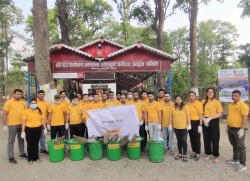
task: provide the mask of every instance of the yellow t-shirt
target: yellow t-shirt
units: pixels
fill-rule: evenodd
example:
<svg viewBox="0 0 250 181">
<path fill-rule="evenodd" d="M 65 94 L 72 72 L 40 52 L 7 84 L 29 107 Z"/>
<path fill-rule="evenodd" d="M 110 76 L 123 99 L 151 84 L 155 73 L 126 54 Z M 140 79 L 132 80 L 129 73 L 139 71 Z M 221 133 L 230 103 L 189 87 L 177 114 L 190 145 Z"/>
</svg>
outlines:
<svg viewBox="0 0 250 181">
<path fill-rule="evenodd" d="M 190 115 L 189 110 L 187 106 L 183 106 L 185 107 L 181 109 L 183 110 L 176 109 L 175 106 L 172 106 L 171 111 L 170 113 L 172 117 L 172 121 L 173 125 L 172 126 L 176 129 L 186 129 L 188 125 L 188 122 L 187 117 L 189 113 Z"/>
<path fill-rule="evenodd" d="M 247 116 L 249 112 L 249 108 L 247 104 L 246 104 L 242 101 L 238 101 L 240 102 L 235 103 L 237 104 L 233 103 L 229 104 L 228 109 L 227 125 L 230 127 L 236 128 L 240 128 L 242 126 L 242 122 L 243 120 L 242 116 Z"/>
<path fill-rule="evenodd" d="M 101 102 L 93 102 L 93 103 L 89 105 L 89 110 L 98 109 L 104 108 L 106 106 Z"/>
<path fill-rule="evenodd" d="M 120 102 L 118 100 L 114 99 L 112 100 L 108 99 L 105 103 L 105 107 L 114 107 L 120 105 Z"/>
<path fill-rule="evenodd" d="M 82 122 L 85 123 L 86 123 L 86 111 L 90 109 L 89 108 L 91 104 L 92 103 L 86 102 L 82 102 L 82 104 L 81 104 L 83 112 L 82 113 Z"/>
<path fill-rule="evenodd" d="M 207 102 L 204 109 L 203 108 L 204 112 L 204 117 L 209 117 L 209 118 L 219 113 L 222 113 L 222 106 L 220 101 L 216 99 L 214 99 L 212 100 Z M 205 99 L 203 99 L 202 102 L 203 107 L 204 107 L 205 101 Z"/>
<path fill-rule="evenodd" d="M 69 115 L 69 120 L 70 122 L 68 123 L 73 124 L 78 124 L 82 123 L 82 114 L 83 108 L 81 104 L 80 106 L 79 102 L 77 105 L 70 104 L 70 105 L 67 112 Z"/>
<path fill-rule="evenodd" d="M 51 126 L 59 126 L 64 125 L 65 122 L 64 113 L 67 112 L 67 108 L 61 103 L 57 104 L 54 103 L 50 104 L 48 108 L 48 112 L 51 113 Z"/>
<path fill-rule="evenodd" d="M 152 103 L 148 102 L 150 103 L 145 104 L 145 110 L 147 115 L 148 121 L 148 123 L 158 123 L 159 119 L 158 115 L 158 111 L 162 111 L 162 110 L 161 106 L 159 102 L 153 101 Z"/>
<path fill-rule="evenodd" d="M 42 112 L 42 116 L 44 120 L 47 120 L 47 115 L 48 107 L 49 105 L 47 101 L 43 100 L 41 100 L 37 99 L 37 104 L 38 106 Z"/>
<path fill-rule="evenodd" d="M 173 103 L 171 102 L 167 102 L 169 103 L 164 102 L 161 106 L 162 106 L 162 121 L 161 123 L 163 127 L 167 127 L 169 126 L 169 122 L 171 109 L 173 105 Z"/>
<path fill-rule="evenodd" d="M 164 104 L 165 100 L 164 102 L 164 99 L 159 99 L 158 97 L 157 103 L 158 101 L 161 105 Z"/>
<path fill-rule="evenodd" d="M 132 99 L 126 99 L 126 103 L 127 105 L 135 103 L 134 102 L 134 100 Z"/>
<path fill-rule="evenodd" d="M 19 100 L 19 101 L 13 98 L 10 98 L 5 104 L 3 110 L 8 112 L 7 122 L 9 126 L 16 125 L 18 125 L 22 124 L 22 114 L 27 107 L 26 102 L 23 100 Z"/>
<path fill-rule="evenodd" d="M 71 103 L 67 100 L 61 100 L 61 102 L 59 103 L 63 104 L 66 109 L 68 109 L 68 108 L 70 104 Z"/>
<path fill-rule="evenodd" d="M 143 113 L 145 110 L 145 109 L 144 105 L 142 101 L 138 99 L 138 100 L 133 102 L 133 103 L 135 106 L 138 116 L 139 121 L 141 121 L 143 117 Z"/>
<path fill-rule="evenodd" d="M 200 121 L 200 119 L 199 115 L 202 114 L 203 114 L 203 108 L 202 104 L 198 101 L 197 100 L 191 103 L 192 102 L 188 102 L 186 105 L 188 108 L 190 112 L 190 120 L 196 121 Z"/>
<path fill-rule="evenodd" d="M 42 118 L 43 120 L 42 114 L 40 114 L 38 110 L 33 110 L 29 108 L 30 109 L 26 109 L 23 113 L 22 116 L 22 120 L 26 120 L 25 126 L 32 128 L 36 127 L 40 127 L 42 124 Z"/>
<path fill-rule="evenodd" d="M 142 99 L 140 100 L 144 103 L 149 103 L 149 102 L 148 98 L 144 99 Z"/>
</svg>

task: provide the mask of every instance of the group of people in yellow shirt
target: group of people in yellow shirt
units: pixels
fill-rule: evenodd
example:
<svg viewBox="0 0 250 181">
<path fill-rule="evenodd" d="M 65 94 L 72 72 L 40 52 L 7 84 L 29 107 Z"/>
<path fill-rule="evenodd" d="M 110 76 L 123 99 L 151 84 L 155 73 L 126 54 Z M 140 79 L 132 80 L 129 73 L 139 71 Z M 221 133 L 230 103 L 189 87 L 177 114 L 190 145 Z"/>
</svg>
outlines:
<svg viewBox="0 0 250 181">
<path fill-rule="evenodd" d="M 206 98 L 200 102 L 197 100 L 196 93 L 192 91 L 188 93 L 188 103 L 184 104 L 182 96 L 177 95 L 172 103 L 170 93 L 166 92 L 161 88 L 158 92 L 158 100 L 156 101 L 153 92 L 141 91 L 141 98 L 138 92 L 127 91 L 127 95 L 122 95 L 118 92 L 115 99 L 114 92 L 103 93 L 100 100 L 99 95 L 77 94 L 71 101 L 67 100 L 65 91 L 61 91 L 59 95 L 55 95 L 53 103 L 49 105 L 44 99 L 45 94 L 43 90 L 38 91 L 37 99 L 32 99 L 28 109 L 26 109 L 26 103 L 21 98 L 22 94 L 22 90 L 18 89 L 14 91 L 13 98 L 7 101 L 4 107 L 3 120 L 3 131 L 9 133 L 8 144 L 8 152 L 9 162 L 13 164 L 17 163 L 14 157 L 13 147 L 16 134 L 18 135 L 18 142 L 20 154 L 20 158 L 27 159 L 30 164 L 34 161 L 40 161 L 38 151 L 40 139 L 41 152 L 45 150 L 45 137 L 47 130 L 51 131 L 51 139 L 55 139 L 58 136 L 67 136 L 69 127 L 71 139 L 73 135 L 88 137 L 86 122 L 86 111 L 88 110 L 132 104 L 135 106 L 138 116 L 140 126 L 139 135 L 144 138 L 141 145 L 141 151 L 146 152 L 147 134 L 153 139 L 163 135 L 165 151 L 170 150 L 170 155 L 174 157 L 174 132 L 176 136 L 179 154 L 175 155 L 176 160 L 182 159 L 183 163 L 187 161 L 187 134 L 189 133 L 192 152 L 190 159 L 199 160 L 201 151 L 200 135 L 203 133 L 205 156 L 206 161 L 210 160 L 212 155 L 214 156 L 213 161 L 215 163 L 219 162 L 219 141 L 220 137 L 219 118 L 222 114 L 222 107 L 220 101 L 216 99 L 216 93 L 214 88 L 208 88 L 206 94 Z M 246 154 L 244 142 L 246 123 L 248 112 L 248 106 L 240 100 L 241 92 L 236 90 L 232 94 L 233 103 L 228 106 L 228 134 L 229 140 L 233 147 L 234 154 L 232 160 L 227 161 L 227 163 L 239 163 L 238 170 L 243 171 L 246 167 Z M 26 137 L 28 156 L 24 153 L 24 139 Z"/>
</svg>

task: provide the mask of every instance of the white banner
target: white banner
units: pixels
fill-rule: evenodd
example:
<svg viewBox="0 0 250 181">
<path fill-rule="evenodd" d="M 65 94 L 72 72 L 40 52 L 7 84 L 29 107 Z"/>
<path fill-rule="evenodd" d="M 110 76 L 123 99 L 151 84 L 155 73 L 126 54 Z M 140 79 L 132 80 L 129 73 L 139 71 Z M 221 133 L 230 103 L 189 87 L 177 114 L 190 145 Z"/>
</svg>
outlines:
<svg viewBox="0 0 250 181">
<path fill-rule="evenodd" d="M 91 110 L 87 111 L 88 116 L 87 117 L 87 121 L 88 135 L 90 136 L 94 135 L 95 136 L 104 136 L 107 132 L 118 133 L 120 138 L 129 134 L 135 134 L 139 135 L 139 122 L 137 113 L 134 105 L 126 105 L 124 106 L 119 106 L 110 108 L 106 108 L 94 110 Z"/>
<path fill-rule="evenodd" d="M 232 98 L 231 97 L 232 91 L 236 90 L 240 90 L 241 92 L 241 98 L 243 101 L 248 100 L 249 100 L 248 93 L 248 87 L 249 89 L 248 80 L 248 69 L 246 68 L 238 68 L 236 69 L 223 69 L 218 71 L 219 92 L 219 98 L 221 102 L 232 102 Z"/>
</svg>

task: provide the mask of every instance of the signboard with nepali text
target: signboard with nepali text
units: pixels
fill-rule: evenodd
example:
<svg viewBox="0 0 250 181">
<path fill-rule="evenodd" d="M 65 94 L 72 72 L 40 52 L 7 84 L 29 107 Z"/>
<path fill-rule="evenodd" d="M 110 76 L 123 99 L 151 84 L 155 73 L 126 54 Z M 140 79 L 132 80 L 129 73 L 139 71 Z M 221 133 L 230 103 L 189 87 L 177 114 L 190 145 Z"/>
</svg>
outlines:
<svg viewBox="0 0 250 181">
<path fill-rule="evenodd" d="M 156 60 L 144 61 L 133 61 L 129 60 L 131 61 L 106 61 L 100 62 L 96 61 L 74 62 L 62 62 L 64 61 L 58 62 L 53 62 L 52 67 L 53 72 L 79 72 L 77 71 L 86 72 L 106 72 L 104 71 L 111 72 L 138 72 L 143 71 L 143 72 L 147 71 L 151 72 L 156 71 L 165 71 L 170 69 L 170 63 L 167 61 Z"/>
<path fill-rule="evenodd" d="M 120 137 L 126 136 L 130 134 L 135 134 L 139 135 L 139 122 L 137 113 L 134 105 L 123 105 L 125 106 L 120 106 L 109 108 L 107 108 L 92 110 L 87 111 L 87 122 L 86 122 L 88 130 L 88 135 L 97 137 L 100 136 L 104 136 L 107 132 L 110 133 L 119 134 Z"/>
<path fill-rule="evenodd" d="M 223 69 L 218 71 L 219 92 L 219 98 L 221 102 L 232 102 L 231 94 L 232 96 L 232 91 L 236 90 L 240 90 L 241 92 L 241 98 L 243 101 L 248 100 L 249 100 L 248 91 L 248 86 L 249 88 L 248 81 L 248 69 L 246 68 L 239 68 L 235 69 Z"/>
</svg>

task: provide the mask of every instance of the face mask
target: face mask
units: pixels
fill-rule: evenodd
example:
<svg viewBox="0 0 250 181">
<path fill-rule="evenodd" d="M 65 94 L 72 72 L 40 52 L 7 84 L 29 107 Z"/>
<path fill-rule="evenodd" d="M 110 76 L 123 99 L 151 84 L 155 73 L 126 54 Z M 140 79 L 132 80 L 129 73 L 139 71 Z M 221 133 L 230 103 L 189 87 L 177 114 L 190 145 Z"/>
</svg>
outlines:
<svg viewBox="0 0 250 181">
<path fill-rule="evenodd" d="M 127 95 L 128 100 L 129 99 L 132 99 L 132 95 Z"/>
<path fill-rule="evenodd" d="M 78 103 L 79 102 L 74 102 L 76 101 L 72 102 L 73 105 L 77 105 Z"/>
<path fill-rule="evenodd" d="M 59 101 L 55 101 L 55 104 L 59 104 L 61 102 Z"/>
<path fill-rule="evenodd" d="M 93 100 L 93 97 L 88 97 L 88 100 L 91 101 Z"/>
<path fill-rule="evenodd" d="M 37 108 L 37 104 L 30 104 L 30 108 L 32 109 L 36 109 Z"/>
<path fill-rule="evenodd" d="M 65 98 L 61 98 L 61 100 L 65 100 Z"/>
</svg>

